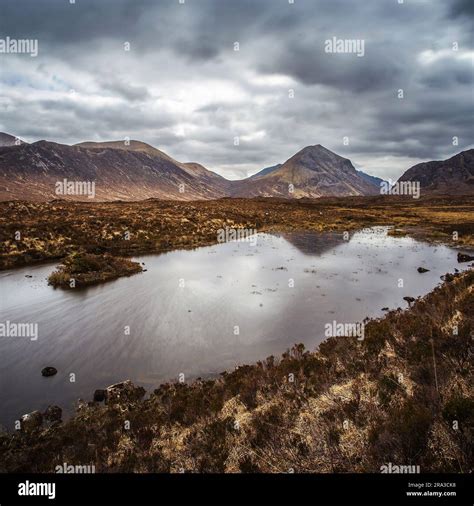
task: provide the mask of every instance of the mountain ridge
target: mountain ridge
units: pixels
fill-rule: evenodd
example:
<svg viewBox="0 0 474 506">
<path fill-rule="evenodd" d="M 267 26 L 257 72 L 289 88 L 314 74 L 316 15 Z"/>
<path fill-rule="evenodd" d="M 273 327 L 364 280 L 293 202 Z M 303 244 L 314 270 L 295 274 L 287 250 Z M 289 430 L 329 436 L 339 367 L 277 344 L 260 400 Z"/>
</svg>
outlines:
<svg viewBox="0 0 474 506">
<path fill-rule="evenodd" d="M 438 194 L 450 194 L 455 195 L 474 194 L 474 149 L 470 149 L 461 152 L 445 160 L 441 160 L 422 162 L 411 167 L 399 178 L 397 182 L 419 182 L 421 193 Z"/>
<path fill-rule="evenodd" d="M 89 195 L 79 194 L 57 195 L 56 184 L 64 179 L 95 183 L 95 198 L 105 201 L 116 200 L 141 200 L 149 198 L 188 200 L 218 198 L 226 195 L 219 176 L 209 171 L 206 180 L 193 176 L 192 171 L 162 152 L 151 147 L 145 148 L 141 145 L 133 144 L 129 146 L 91 145 L 71 146 L 42 140 L 34 143 L 0 148 L 0 200 L 15 200 L 20 199 L 42 201 L 60 197 L 75 200 L 89 200 Z"/>
<path fill-rule="evenodd" d="M 3 132 L 0 132 L 0 147 L 5 147 L 14 146 L 22 144 L 27 144 L 19 138 Z"/>
<path fill-rule="evenodd" d="M 195 200 L 231 197 L 251 198 L 255 197 L 308 198 L 375 195 L 380 193 L 380 185 L 383 180 L 356 169 L 350 160 L 335 153 L 320 144 L 306 146 L 282 163 L 267 167 L 247 178 L 235 181 L 229 180 L 196 162 L 179 162 L 154 146 L 138 140 L 97 142 L 87 141 L 72 145 L 43 140 L 28 144 L 11 135 L 0 132 L 0 200 L 27 200 L 40 201 L 62 198 L 77 200 L 88 200 L 90 196 L 77 194 L 57 195 L 55 187 L 58 181 L 73 180 L 94 182 L 96 189 L 94 197 L 101 201 L 161 199 L 170 200 Z M 428 161 L 411 167 L 400 177 L 399 181 L 419 178 L 425 191 L 467 193 L 474 192 L 474 150 L 467 150 L 443 161 Z M 453 188 L 447 175 L 457 180 Z"/>
<path fill-rule="evenodd" d="M 305 197 L 314 198 L 326 196 L 374 195 L 379 192 L 374 185 L 366 181 L 359 175 L 349 159 L 340 156 L 321 145 L 317 144 L 312 146 L 307 146 L 299 151 L 278 167 L 260 176 L 236 182 L 233 196 L 274 196 L 292 198 L 301 198 Z"/>
</svg>

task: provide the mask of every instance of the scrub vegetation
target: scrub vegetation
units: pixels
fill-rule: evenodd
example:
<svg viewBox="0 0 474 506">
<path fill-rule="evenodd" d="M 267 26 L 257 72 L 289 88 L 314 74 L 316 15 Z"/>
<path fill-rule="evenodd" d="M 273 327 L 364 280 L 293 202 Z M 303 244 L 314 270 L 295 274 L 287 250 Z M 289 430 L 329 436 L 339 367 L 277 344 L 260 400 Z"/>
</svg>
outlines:
<svg viewBox="0 0 474 506">
<path fill-rule="evenodd" d="M 473 362 L 474 304 L 474 273 L 472 269 L 461 274 L 445 275 L 443 283 L 405 310 L 393 310 L 383 317 L 366 322 L 365 338 L 333 337 L 322 343 L 316 351 L 305 350 L 303 345 L 296 345 L 280 358 L 270 357 L 254 365 L 241 366 L 214 379 L 163 384 L 145 399 L 145 390 L 128 381 L 97 392 L 95 397 L 106 402 L 81 401 L 74 416 L 67 421 L 46 426 L 40 421 L 15 432 L 0 434 L 0 472 L 52 472 L 56 465 L 66 462 L 76 465 L 94 465 L 97 472 L 378 472 L 387 464 L 420 466 L 421 472 L 472 472 L 474 468 L 473 440 L 474 422 Z"/>
</svg>

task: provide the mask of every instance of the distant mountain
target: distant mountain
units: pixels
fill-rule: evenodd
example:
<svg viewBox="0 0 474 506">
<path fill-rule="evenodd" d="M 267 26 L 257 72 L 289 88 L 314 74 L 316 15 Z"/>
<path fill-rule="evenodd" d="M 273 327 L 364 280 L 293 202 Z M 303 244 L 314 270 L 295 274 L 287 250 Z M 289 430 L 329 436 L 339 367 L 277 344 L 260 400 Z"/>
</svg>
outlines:
<svg viewBox="0 0 474 506">
<path fill-rule="evenodd" d="M 99 200 L 140 200 L 151 198 L 184 200 L 211 199 L 232 196 L 250 197 L 257 196 L 302 197 L 312 198 L 322 196 L 366 195 L 376 193 L 373 185 L 368 183 L 354 168 L 349 160 L 341 157 L 319 145 L 307 147 L 282 164 L 264 169 L 252 177 L 242 181 L 229 181 L 195 162 L 181 163 L 153 146 L 139 141 L 85 142 L 72 146 L 45 141 L 39 141 L 32 144 L 12 145 L 0 148 L 0 200 L 26 199 L 31 200 L 48 200 L 56 198 L 88 200 L 88 195 L 76 191 L 57 193 L 56 188 L 58 182 L 80 183 L 95 182 L 95 198 Z M 5 133 L 5 142 L 11 142 L 14 137 Z M 294 188 L 294 193 L 288 193 L 290 183 Z"/>
<path fill-rule="evenodd" d="M 368 174 L 360 170 L 356 169 L 360 176 L 370 183 L 377 187 L 380 191 L 381 184 L 387 181 L 384 180 L 384 179 L 374 176 Z"/>
<path fill-rule="evenodd" d="M 72 191 L 57 191 L 58 183 L 94 183 L 94 198 L 101 201 L 158 199 L 185 200 L 215 199 L 225 197 L 245 197 L 317 198 L 324 196 L 338 197 L 379 194 L 382 180 L 355 169 L 350 160 L 342 157 L 320 145 L 306 147 L 283 163 L 268 167 L 244 180 L 230 181 L 195 162 L 182 163 L 151 145 L 138 141 L 85 142 L 71 146 L 47 141 L 40 141 L 30 144 L 17 142 L 17 137 L 0 132 L 0 200 L 16 200 L 20 199 L 40 201 L 58 198 L 89 201 L 88 193 L 78 192 L 75 186 Z M 474 149 L 461 153 L 445 161 L 426 162 L 412 167 L 399 179 L 420 181 L 422 191 L 452 194 L 472 194 L 474 186 Z"/>
<path fill-rule="evenodd" d="M 232 190 L 233 196 L 250 197 L 262 196 L 267 197 L 294 197 L 298 198 L 307 197 L 314 198 L 327 196 L 373 195 L 379 193 L 379 189 L 359 174 L 349 160 L 338 155 L 320 145 L 305 147 L 279 167 L 270 169 L 264 174 L 260 173 L 248 179 L 234 182 Z M 290 193 L 289 188 L 294 190 Z"/>
<path fill-rule="evenodd" d="M 24 142 L 17 138 L 11 135 L 6 133 L 0 132 L 0 147 L 4 147 L 13 146 L 20 144 L 24 144 Z"/>
<path fill-rule="evenodd" d="M 272 172 L 276 170 L 282 166 L 282 164 L 279 164 L 265 168 L 253 175 L 248 178 L 250 179 L 254 179 L 263 176 Z"/>
<path fill-rule="evenodd" d="M 117 141 L 95 142 L 88 141 L 76 144 L 75 146 L 90 149 L 120 149 L 130 151 L 138 151 L 146 153 L 152 156 L 159 156 L 171 160 L 175 161 L 163 152 L 152 146 L 146 143 L 140 141 L 132 140 L 127 142 L 125 141 Z"/>
<path fill-rule="evenodd" d="M 199 165 L 199 170 L 191 164 L 182 164 L 159 150 L 142 142 L 132 141 L 127 146 L 123 142 L 91 143 L 71 146 L 45 141 L 39 141 L 34 143 L 0 148 L 0 200 L 26 199 L 31 200 L 47 200 L 57 198 L 63 198 L 77 200 L 89 200 L 87 194 L 56 194 L 56 184 L 65 180 L 69 182 L 95 182 L 95 197 L 99 200 L 138 200 L 152 198 L 186 200 L 217 198 L 228 195 L 227 180 Z"/>
<path fill-rule="evenodd" d="M 201 184 L 208 188 L 210 192 L 208 198 L 217 198 L 211 195 L 211 193 L 220 197 L 229 196 L 232 182 L 221 176 L 207 169 L 199 163 L 192 162 L 188 162 L 181 164 L 182 168 L 191 175 L 199 180 Z"/>
<path fill-rule="evenodd" d="M 421 194 L 435 194 L 470 195 L 474 194 L 474 148 L 460 153 L 444 161 L 432 161 L 420 163 L 410 168 L 400 177 L 398 181 L 412 181 L 420 183 Z"/>
</svg>

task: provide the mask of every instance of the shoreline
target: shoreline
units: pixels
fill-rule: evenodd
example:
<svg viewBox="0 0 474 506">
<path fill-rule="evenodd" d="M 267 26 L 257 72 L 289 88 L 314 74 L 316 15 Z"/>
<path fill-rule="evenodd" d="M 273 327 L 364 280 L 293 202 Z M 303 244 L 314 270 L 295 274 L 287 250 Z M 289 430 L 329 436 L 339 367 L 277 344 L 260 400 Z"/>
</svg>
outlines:
<svg viewBox="0 0 474 506">
<path fill-rule="evenodd" d="M 370 226 L 392 226 L 415 238 L 434 243 L 441 243 L 456 249 L 474 251 L 474 197 L 433 197 L 416 201 L 393 197 L 346 198 L 290 201 L 255 199 L 224 199 L 208 201 L 147 201 L 133 202 L 81 203 L 70 201 L 39 203 L 21 201 L 0 202 L 0 270 L 36 265 L 50 261 L 67 262 L 71 255 L 95 255 L 103 268 L 90 277 L 94 283 L 114 278 L 104 272 L 107 256 L 128 259 L 138 256 L 164 253 L 180 249 L 186 250 L 217 244 L 219 231 L 227 228 L 255 230 L 261 233 L 282 233 L 294 231 L 334 232 L 349 232 Z M 127 266 L 123 270 L 123 276 L 134 270 Z M 119 267 L 114 275 L 121 276 Z"/>
<path fill-rule="evenodd" d="M 385 436 L 376 437 L 378 429 L 389 433 L 402 447 L 406 438 L 421 451 L 430 437 L 454 438 L 451 443 L 455 448 L 469 436 L 468 427 L 474 404 L 471 388 L 474 368 L 468 359 L 474 325 L 474 272 L 473 268 L 463 273 L 446 275 L 443 283 L 404 310 L 392 310 L 383 317 L 367 322 L 365 340 L 343 337 L 332 337 L 322 342 L 315 352 L 306 351 L 302 345 L 296 345 L 279 359 L 271 357 L 252 365 L 244 365 L 231 372 L 225 372 L 212 379 L 198 379 L 191 383 L 165 383 L 144 398 L 145 390 L 128 382 L 110 386 L 104 394 L 108 402 L 83 402 L 69 421 L 0 435 L 0 471 L 52 472 L 56 459 L 78 465 L 94 464 L 98 472 L 178 472 L 182 468 L 190 472 L 275 472 L 275 465 L 281 472 L 283 463 L 296 467 L 295 472 L 378 472 L 374 463 L 380 458 L 378 444 L 390 453 L 392 447 L 384 448 Z M 464 459 L 464 469 L 458 470 L 438 453 L 426 455 L 423 472 L 466 472 L 472 463 L 462 444 L 455 460 Z M 322 438 L 328 447 L 334 446 L 345 455 L 341 461 L 321 450 L 317 438 Z M 458 433 L 449 431 L 449 417 L 455 417 L 463 424 Z M 435 384 L 430 361 L 437 356 L 439 386 Z M 271 466 L 265 465 L 254 455 L 262 453 L 269 459 L 278 459 Z M 298 435 L 297 450 L 286 440 L 294 430 Z M 31 453 L 47 455 L 31 468 Z M 307 468 L 317 455 L 321 470 Z M 121 453 L 119 449 L 124 443 L 136 457 Z M 232 451 L 236 443 L 245 458 L 238 458 Z M 401 462 L 396 453 L 383 462 Z M 410 459 L 404 448 L 398 448 L 407 463 Z M 99 436 L 105 430 L 108 435 L 104 444 Z M 87 450 L 92 444 L 102 457 Z M 148 446 L 154 455 L 152 461 L 147 456 Z M 453 335 L 449 325 L 457 327 L 457 335 Z M 74 442 L 72 448 L 65 445 L 72 437 Z M 66 461 L 60 454 L 71 452 Z M 408 426 L 398 427 L 398 419 Z"/>
</svg>

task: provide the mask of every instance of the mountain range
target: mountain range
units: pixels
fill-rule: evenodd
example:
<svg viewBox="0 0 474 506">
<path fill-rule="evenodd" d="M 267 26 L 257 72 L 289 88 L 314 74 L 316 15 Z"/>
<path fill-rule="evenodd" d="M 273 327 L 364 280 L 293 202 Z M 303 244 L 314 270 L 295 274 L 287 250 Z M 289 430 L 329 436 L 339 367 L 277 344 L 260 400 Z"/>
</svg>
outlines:
<svg viewBox="0 0 474 506">
<path fill-rule="evenodd" d="M 266 169 L 250 178 L 234 182 L 233 189 L 233 196 L 244 197 L 255 197 L 259 196 L 270 197 L 274 196 L 283 197 L 297 197 L 317 198 L 323 196 L 341 196 L 372 195 L 380 193 L 380 187 L 360 175 L 349 160 L 338 155 L 318 144 L 319 145 L 305 147 L 281 165 Z"/>
<path fill-rule="evenodd" d="M 84 142 L 72 146 L 43 140 L 28 144 L 9 134 L 0 133 L 0 200 L 23 200 L 42 201 L 60 198 L 79 200 L 89 200 L 87 195 L 57 195 L 56 183 L 66 181 L 95 182 L 95 198 L 102 201 L 123 200 L 142 200 L 151 198 L 181 200 L 212 199 L 226 197 L 255 197 L 316 198 L 324 196 L 350 196 L 379 194 L 382 180 L 355 169 L 350 160 L 342 157 L 320 145 L 307 146 L 283 163 L 264 169 L 252 176 L 242 180 L 230 181 L 195 162 L 182 163 L 151 145 L 138 141 Z M 443 162 L 426 162 L 412 167 L 399 179 L 406 181 L 411 179 L 420 181 L 422 190 L 440 193 L 473 193 L 474 149 L 461 153 Z"/>
<path fill-rule="evenodd" d="M 422 192 L 433 194 L 446 194 L 469 195 L 474 194 L 474 149 L 461 152 L 446 160 L 442 161 L 430 161 L 417 164 L 406 171 L 399 179 L 399 181 L 419 181 Z"/>
</svg>

